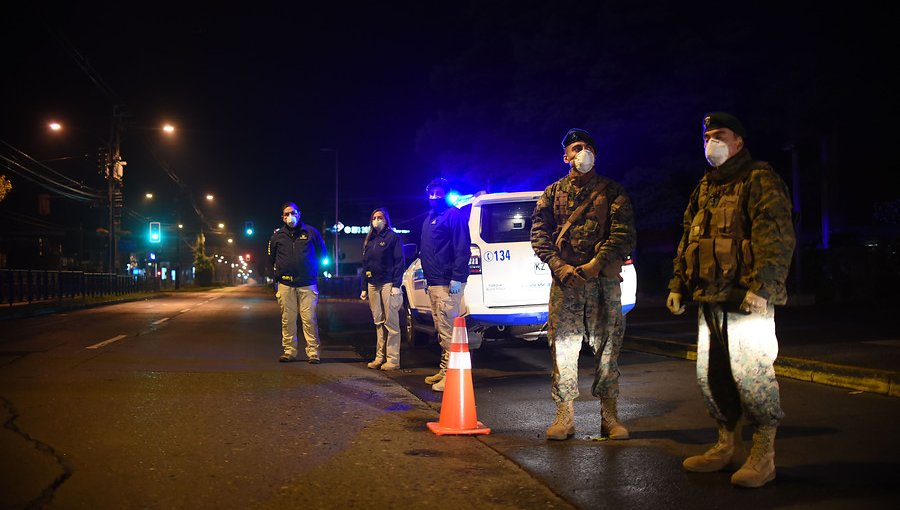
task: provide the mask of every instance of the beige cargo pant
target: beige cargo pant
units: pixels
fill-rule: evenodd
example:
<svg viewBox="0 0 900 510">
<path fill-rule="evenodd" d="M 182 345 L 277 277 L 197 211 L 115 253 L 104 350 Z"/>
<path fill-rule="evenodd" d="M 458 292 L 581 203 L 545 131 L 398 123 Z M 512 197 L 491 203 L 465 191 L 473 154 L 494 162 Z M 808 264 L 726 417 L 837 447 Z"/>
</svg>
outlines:
<svg viewBox="0 0 900 510">
<path fill-rule="evenodd" d="M 467 285 L 463 282 L 460 293 L 450 295 L 449 286 L 427 286 L 430 301 L 433 320 L 443 351 L 439 369 L 445 372 L 449 359 L 449 350 L 452 339 L 454 319 L 460 315 L 461 302 Z"/>
<path fill-rule="evenodd" d="M 279 283 L 275 294 L 281 309 L 282 342 L 284 353 L 294 359 L 297 355 L 298 342 L 297 331 L 297 319 L 299 314 L 302 324 L 302 330 L 306 343 L 306 354 L 308 358 L 317 358 L 319 354 L 319 347 L 320 343 L 317 320 L 317 312 L 318 290 L 316 285 L 293 287 Z"/>
<path fill-rule="evenodd" d="M 373 316 L 373 320 L 376 328 L 376 347 L 375 360 L 379 360 L 392 365 L 399 365 L 400 345 L 399 310 L 403 300 L 402 294 L 392 295 L 393 283 L 377 285 L 369 283 L 367 287 L 368 302 Z"/>
</svg>

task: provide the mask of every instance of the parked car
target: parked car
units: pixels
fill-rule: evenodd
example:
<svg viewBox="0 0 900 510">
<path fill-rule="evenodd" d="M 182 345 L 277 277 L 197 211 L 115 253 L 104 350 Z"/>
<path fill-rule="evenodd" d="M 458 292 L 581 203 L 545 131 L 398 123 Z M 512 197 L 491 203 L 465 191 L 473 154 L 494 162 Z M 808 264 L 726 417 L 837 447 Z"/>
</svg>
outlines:
<svg viewBox="0 0 900 510">
<path fill-rule="evenodd" d="M 527 192 L 483 194 L 456 205 L 467 217 L 472 242 L 468 281 L 465 289 L 462 307 L 466 322 L 470 349 L 479 348 L 486 334 L 491 338 L 507 335 L 533 340 L 546 333 L 551 275 L 550 268 L 535 255 L 530 242 L 531 216 L 542 191 Z M 402 282 L 405 322 L 403 333 L 405 341 L 412 343 L 421 334 L 435 335 L 426 283 L 419 258 L 415 258 L 404 273 Z M 622 305 L 625 314 L 635 306 L 637 278 L 630 256 L 625 262 L 621 271 Z"/>
</svg>

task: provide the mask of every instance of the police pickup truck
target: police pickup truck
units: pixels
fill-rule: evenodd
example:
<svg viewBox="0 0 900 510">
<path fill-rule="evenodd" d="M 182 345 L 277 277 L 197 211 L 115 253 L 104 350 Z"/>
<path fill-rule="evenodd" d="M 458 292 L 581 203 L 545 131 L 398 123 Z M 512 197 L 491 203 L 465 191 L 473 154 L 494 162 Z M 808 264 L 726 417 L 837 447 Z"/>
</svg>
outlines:
<svg viewBox="0 0 900 510">
<path fill-rule="evenodd" d="M 465 318 L 470 349 L 479 348 L 486 334 L 490 338 L 501 338 L 508 335 L 533 341 L 546 333 L 551 271 L 534 253 L 530 242 L 531 216 L 542 191 L 527 192 L 483 194 L 456 204 L 467 218 L 472 243 L 470 248 L 469 275 L 462 303 L 462 314 Z M 403 336 L 406 342 L 412 343 L 421 335 L 435 336 L 430 304 L 420 260 L 416 258 L 404 273 L 402 283 L 405 321 Z M 634 266 L 630 258 L 623 265 L 621 273 L 622 305 L 625 314 L 635 306 L 637 277 Z"/>
</svg>

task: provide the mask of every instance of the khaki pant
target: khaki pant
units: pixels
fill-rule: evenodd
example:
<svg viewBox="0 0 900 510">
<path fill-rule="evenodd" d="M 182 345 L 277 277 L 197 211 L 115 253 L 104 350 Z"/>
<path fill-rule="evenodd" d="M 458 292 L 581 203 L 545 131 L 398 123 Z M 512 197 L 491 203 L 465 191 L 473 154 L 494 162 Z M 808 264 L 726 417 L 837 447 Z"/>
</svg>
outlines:
<svg viewBox="0 0 900 510">
<path fill-rule="evenodd" d="M 441 373 L 445 373 L 449 359 L 449 349 L 452 342 L 453 326 L 455 318 L 459 316 L 462 298 L 464 294 L 466 284 L 463 282 L 460 293 L 450 295 L 449 286 L 427 286 L 430 301 L 433 320 L 443 350 L 439 369 Z"/>
<path fill-rule="evenodd" d="M 380 360 L 392 365 L 399 365 L 400 345 L 399 310 L 403 300 L 402 294 L 392 295 L 393 283 L 377 285 L 369 283 L 367 287 L 368 301 L 376 328 L 376 340 L 377 338 L 375 360 Z"/>
<path fill-rule="evenodd" d="M 463 282 L 460 293 L 456 294 L 450 294 L 449 290 L 449 286 L 428 286 L 427 288 L 430 300 L 432 315 L 435 327 L 439 337 L 440 343 L 445 352 L 449 349 L 452 339 L 454 319 L 460 315 L 460 311 L 461 301 L 464 294 L 466 284 Z"/>
<path fill-rule="evenodd" d="M 297 337 L 297 324 L 298 312 L 302 323 L 302 329 L 306 344 L 306 357 L 317 357 L 320 343 L 318 329 L 316 307 L 317 309 L 318 290 L 316 285 L 293 287 L 278 283 L 276 297 L 281 308 L 282 341 L 284 353 L 292 358 L 296 357 L 298 344 Z"/>
</svg>

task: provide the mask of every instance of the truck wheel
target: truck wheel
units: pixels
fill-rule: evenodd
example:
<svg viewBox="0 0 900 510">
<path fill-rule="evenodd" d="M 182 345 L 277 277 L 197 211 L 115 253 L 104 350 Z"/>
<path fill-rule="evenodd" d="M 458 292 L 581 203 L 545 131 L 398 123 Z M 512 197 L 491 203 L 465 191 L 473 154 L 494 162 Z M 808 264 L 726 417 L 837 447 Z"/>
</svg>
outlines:
<svg viewBox="0 0 900 510">
<path fill-rule="evenodd" d="M 411 346 L 415 344 L 418 333 L 415 327 L 416 325 L 415 319 L 409 301 L 404 292 L 403 309 L 403 316 L 405 320 L 401 332 L 403 342 Z"/>
</svg>

